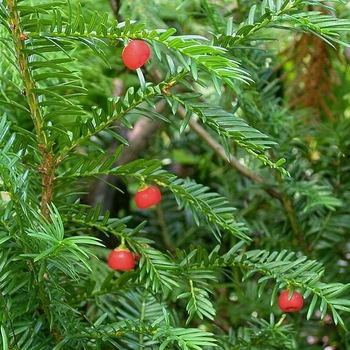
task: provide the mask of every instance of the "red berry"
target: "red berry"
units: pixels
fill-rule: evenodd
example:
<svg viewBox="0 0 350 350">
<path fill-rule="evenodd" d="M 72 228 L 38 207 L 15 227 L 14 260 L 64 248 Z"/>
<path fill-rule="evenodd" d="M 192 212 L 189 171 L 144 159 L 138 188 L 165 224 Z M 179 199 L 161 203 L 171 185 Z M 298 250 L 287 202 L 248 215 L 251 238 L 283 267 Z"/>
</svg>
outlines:
<svg viewBox="0 0 350 350">
<path fill-rule="evenodd" d="M 145 188 L 139 190 L 135 195 L 135 202 L 138 208 L 143 209 L 150 207 L 160 202 L 162 196 L 160 191 L 158 187 L 154 185 L 152 185 Z"/>
<path fill-rule="evenodd" d="M 122 58 L 125 65 L 129 68 L 133 70 L 135 70 L 139 68 L 145 64 L 149 58 L 151 53 L 150 48 L 146 42 L 139 40 L 133 40 L 128 43 L 128 44 L 124 49 L 122 53 Z"/>
<path fill-rule="evenodd" d="M 108 264 L 112 269 L 117 270 L 125 271 L 128 270 L 132 270 L 135 266 L 135 259 L 133 253 L 128 249 L 123 247 L 119 247 L 112 250 L 112 251 L 109 256 L 108 260 Z"/>
<path fill-rule="evenodd" d="M 278 300 L 278 305 L 280 309 L 284 312 L 295 312 L 299 310 L 303 307 L 303 299 L 299 292 L 294 291 L 290 299 L 289 296 L 289 290 L 286 290 L 279 295 Z"/>
</svg>

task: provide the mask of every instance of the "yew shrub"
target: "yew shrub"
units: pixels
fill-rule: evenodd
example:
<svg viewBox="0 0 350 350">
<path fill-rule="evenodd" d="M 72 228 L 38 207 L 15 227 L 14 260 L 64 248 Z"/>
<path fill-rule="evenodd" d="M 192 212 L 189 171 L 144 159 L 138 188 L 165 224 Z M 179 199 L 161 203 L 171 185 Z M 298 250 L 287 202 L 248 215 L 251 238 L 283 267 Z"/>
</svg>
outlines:
<svg viewBox="0 0 350 350">
<path fill-rule="evenodd" d="M 349 327 L 350 192 L 349 20 L 350 10 L 346 1 L 291 0 L 233 1 L 154 1 L 0 0 L 0 329 L 2 349 L 38 350 L 83 349 L 349 349 Z M 301 294 L 304 307 L 292 313 L 285 313 L 278 307 L 277 298 L 284 290 Z M 128 68 L 123 57 L 130 42 L 142 42 L 150 52 Z M 160 188 L 156 200 L 139 207 L 134 199 L 143 187 Z M 120 245 L 128 260 L 120 260 Z"/>
</svg>

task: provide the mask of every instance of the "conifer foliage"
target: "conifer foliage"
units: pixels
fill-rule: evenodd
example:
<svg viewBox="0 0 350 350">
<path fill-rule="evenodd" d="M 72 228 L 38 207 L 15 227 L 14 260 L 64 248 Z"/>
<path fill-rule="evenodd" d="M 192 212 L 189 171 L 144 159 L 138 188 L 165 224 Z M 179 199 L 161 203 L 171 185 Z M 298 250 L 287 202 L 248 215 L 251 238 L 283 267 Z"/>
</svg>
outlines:
<svg viewBox="0 0 350 350">
<path fill-rule="evenodd" d="M 319 349 L 329 345 L 336 349 L 348 348 L 350 340 L 346 335 L 350 309 L 348 263 L 350 251 L 349 174 L 349 94 L 350 78 L 344 67 L 348 59 L 350 12 L 345 1 L 288 0 L 236 1 L 132 1 L 78 1 L 0 0 L 0 348 L 5 349 L 35 350 L 54 349 Z M 314 68 L 310 84 L 318 97 L 329 88 L 330 99 L 298 106 L 307 96 L 283 96 L 294 82 L 294 91 L 305 91 L 306 70 L 318 56 L 319 77 L 331 75 L 344 78 L 343 84 L 318 84 Z M 302 47 L 303 60 L 288 51 L 289 44 L 306 40 L 322 40 L 322 58 Z M 284 296 L 281 310 L 277 301 L 282 292 Z M 292 294 L 300 298 L 290 307 Z M 301 60 L 304 65 L 294 69 Z"/>
</svg>

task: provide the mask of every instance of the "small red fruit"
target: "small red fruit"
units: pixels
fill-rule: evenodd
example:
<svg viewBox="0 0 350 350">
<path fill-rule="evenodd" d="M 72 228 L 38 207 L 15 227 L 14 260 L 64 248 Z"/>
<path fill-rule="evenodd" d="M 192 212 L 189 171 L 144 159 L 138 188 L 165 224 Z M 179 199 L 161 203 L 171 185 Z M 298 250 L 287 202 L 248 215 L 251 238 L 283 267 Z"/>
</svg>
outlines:
<svg viewBox="0 0 350 350">
<path fill-rule="evenodd" d="M 128 249 L 124 247 L 116 247 L 110 254 L 108 260 L 108 264 L 112 269 L 117 270 L 125 271 L 134 269 L 135 265 L 135 259 L 133 253 Z"/>
<path fill-rule="evenodd" d="M 145 209 L 154 205 L 160 202 L 161 198 L 162 198 L 161 193 L 159 189 L 156 185 L 152 185 L 145 188 L 139 190 L 135 195 L 135 202 L 137 207 L 141 209 Z"/>
<path fill-rule="evenodd" d="M 122 53 L 122 59 L 125 65 L 129 68 L 133 70 L 135 70 L 139 68 L 145 64 L 149 58 L 151 53 L 150 46 L 149 48 L 148 44 L 143 41 L 139 40 L 133 40 L 128 43 L 128 44 L 124 49 Z"/>
<path fill-rule="evenodd" d="M 290 299 L 289 296 L 289 290 L 286 290 L 279 295 L 278 300 L 278 305 L 280 309 L 284 312 L 295 312 L 299 310 L 303 307 L 303 299 L 299 292 L 294 291 Z"/>
</svg>

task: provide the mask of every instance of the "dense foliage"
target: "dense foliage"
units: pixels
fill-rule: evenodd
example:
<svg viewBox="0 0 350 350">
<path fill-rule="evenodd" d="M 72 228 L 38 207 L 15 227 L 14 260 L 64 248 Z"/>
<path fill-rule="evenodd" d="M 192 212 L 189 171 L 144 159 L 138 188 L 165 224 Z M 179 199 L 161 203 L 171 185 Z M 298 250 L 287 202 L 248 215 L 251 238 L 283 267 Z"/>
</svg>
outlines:
<svg viewBox="0 0 350 350">
<path fill-rule="evenodd" d="M 294 0 L 230 1 L 191 0 L 79 1 L 0 0 L 0 322 L 2 349 L 225 349 L 349 349 L 350 302 L 349 298 L 350 248 L 350 86 L 349 3 L 345 1 Z M 134 38 L 148 44 L 152 54 L 145 64 L 132 62 L 135 69 L 126 67 L 123 50 Z M 276 298 L 285 290 L 296 291 L 303 296 L 303 308 L 291 314 L 280 311 Z M 155 204 L 135 205 L 134 196 L 143 188 L 156 185 L 162 191 Z M 126 253 L 129 261 L 120 261 Z"/>
</svg>

